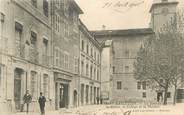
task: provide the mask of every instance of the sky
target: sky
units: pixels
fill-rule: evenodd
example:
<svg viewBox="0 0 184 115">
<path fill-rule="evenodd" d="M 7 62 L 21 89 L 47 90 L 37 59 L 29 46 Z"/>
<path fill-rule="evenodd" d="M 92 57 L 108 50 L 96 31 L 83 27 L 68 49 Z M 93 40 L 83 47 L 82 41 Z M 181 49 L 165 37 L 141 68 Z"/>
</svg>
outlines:
<svg viewBox="0 0 184 115">
<path fill-rule="evenodd" d="M 83 22 L 87 27 L 90 30 L 100 30 L 102 29 L 102 25 L 105 25 L 106 29 L 130 29 L 141 28 L 145 28 L 149 27 L 150 18 L 150 14 L 149 11 L 152 4 L 154 2 L 159 1 L 157 0 L 75 0 L 79 6 L 80 6 L 84 13 L 85 14 L 80 15 L 80 17 Z M 179 2 L 179 6 L 178 7 L 180 8 L 184 6 L 184 0 L 176 0 Z"/>
</svg>

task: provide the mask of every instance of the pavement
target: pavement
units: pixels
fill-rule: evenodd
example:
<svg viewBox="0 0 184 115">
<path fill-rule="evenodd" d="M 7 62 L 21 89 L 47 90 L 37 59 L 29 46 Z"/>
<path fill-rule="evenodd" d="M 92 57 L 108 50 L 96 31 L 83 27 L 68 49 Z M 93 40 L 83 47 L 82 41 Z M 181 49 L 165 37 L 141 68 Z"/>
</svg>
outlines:
<svg viewBox="0 0 184 115">
<path fill-rule="evenodd" d="M 148 105 L 133 104 L 117 105 L 89 105 L 78 107 L 79 108 L 62 109 L 55 111 L 46 111 L 46 114 L 44 115 L 184 115 L 184 103 L 180 104 L 178 104 L 174 106 L 172 105 L 163 106 L 159 105 Z M 14 113 L 9 115 L 40 115 L 40 113 L 36 112 L 31 112 L 27 114 L 24 112 L 20 112 L 22 113 Z M 1 115 L 1 112 L 0 114 Z"/>
</svg>

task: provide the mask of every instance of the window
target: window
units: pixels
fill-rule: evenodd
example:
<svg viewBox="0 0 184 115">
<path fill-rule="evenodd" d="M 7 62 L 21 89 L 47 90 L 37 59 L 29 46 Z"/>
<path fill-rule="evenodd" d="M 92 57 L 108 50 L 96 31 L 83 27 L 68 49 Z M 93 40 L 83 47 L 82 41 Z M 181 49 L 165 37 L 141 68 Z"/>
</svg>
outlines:
<svg viewBox="0 0 184 115">
<path fill-rule="evenodd" d="M 90 77 L 92 80 L 93 69 L 92 65 L 91 67 L 90 65 Z"/>
<path fill-rule="evenodd" d="M 63 11 L 64 8 L 64 4 L 65 6 L 64 0 L 61 0 L 60 3 L 60 7 Z"/>
<path fill-rule="evenodd" d="M 55 66 L 59 66 L 59 49 L 57 48 L 55 48 Z"/>
<path fill-rule="evenodd" d="M 112 69 L 113 69 L 113 73 L 115 73 L 115 66 L 113 66 Z"/>
<path fill-rule="evenodd" d="M 171 92 L 167 92 L 167 98 L 171 98 Z"/>
<path fill-rule="evenodd" d="M 137 89 L 140 90 L 141 88 L 141 82 L 137 82 Z"/>
<path fill-rule="evenodd" d="M 84 43 L 83 39 L 81 45 L 82 51 L 84 51 Z"/>
<path fill-rule="evenodd" d="M 99 70 L 97 70 L 97 80 L 99 80 Z"/>
<path fill-rule="evenodd" d="M 37 73 L 35 71 L 31 71 L 31 94 L 33 98 L 36 98 L 37 86 L 36 82 L 37 80 Z"/>
<path fill-rule="evenodd" d="M 81 74 L 84 75 L 84 63 L 85 62 L 81 61 Z"/>
<path fill-rule="evenodd" d="M 91 55 L 93 58 L 93 48 L 91 48 Z"/>
<path fill-rule="evenodd" d="M 143 98 L 146 98 L 146 92 L 143 92 L 142 95 Z"/>
<path fill-rule="evenodd" d="M 122 89 L 122 82 L 121 81 L 117 81 L 117 88 L 118 90 Z"/>
<path fill-rule="evenodd" d="M 96 68 L 94 68 L 94 78 L 96 81 Z"/>
<path fill-rule="evenodd" d="M 37 8 L 37 0 L 31 0 L 31 4 L 35 7 Z"/>
<path fill-rule="evenodd" d="M 89 47 L 87 43 L 86 51 L 87 49 L 87 55 L 89 52 Z"/>
<path fill-rule="evenodd" d="M 59 14 L 56 13 L 55 16 L 55 29 L 58 33 L 60 30 L 60 18 Z"/>
<path fill-rule="evenodd" d="M 78 73 L 78 58 L 76 56 L 74 59 L 75 63 L 75 67 L 74 68 L 76 73 Z"/>
<path fill-rule="evenodd" d="M 69 55 L 67 54 L 65 54 L 64 65 L 65 63 L 65 69 L 69 69 Z"/>
<path fill-rule="evenodd" d="M 43 47 L 44 55 L 48 56 L 47 55 L 48 49 L 48 41 L 45 37 L 43 40 L 44 48 Z"/>
<path fill-rule="evenodd" d="M 89 68 L 87 63 L 86 65 L 86 76 L 90 75 L 89 74 Z"/>
<path fill-rule="evenodd" d="M 44 74 L 43 77 L 43 94 L 46 95 L 44 96 L 48 98 L 48 94 L 49 86 L 49 78 L 47 74 Z"/>
<path fill-rule="evenodd" d="M 144 81 L 143 80 L 142 85 L 143 90 L 146 90 L 146 81 Z"/>
<path fill-rule="evenodd" d="M 61 50 L 60 55 L 60 65 L 63 69 L 64 67 L 64 54 Z"/>
<path fill-rule="evenodd" d="M 43 0 L 43 9 L 44 15 L 48 17 L 48 1 L 47 0 Z"/>
<path fill-rule="evenodd" d="M 125 73 L 128 73 L 129 71 L 129 66 L 125 66 Z"/>
<path fill-rule="evenodd" d="M 23 26 L 17 22 L 15 22 L 15 40 L 16 44 L 15 42 L 16 48 L 16 53 L 18 56 L 22 56 L 20 55 L 24 52 L 21 51 L 22 47 L 21 49 L 22 34 Z"/>
</svg>

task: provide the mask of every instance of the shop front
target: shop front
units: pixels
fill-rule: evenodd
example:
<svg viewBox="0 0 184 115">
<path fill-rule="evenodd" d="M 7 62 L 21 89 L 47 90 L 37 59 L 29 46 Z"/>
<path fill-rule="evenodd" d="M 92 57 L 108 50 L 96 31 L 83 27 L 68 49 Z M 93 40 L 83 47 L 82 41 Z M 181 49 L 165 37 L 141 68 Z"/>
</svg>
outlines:
<svg viewBox="0 0 184 115">
<path fill-rule="evenodd" d="M 70 99 L 69 100 L 70 94 L 70 87 L 71 79 L 67 78 L 67 76 L 65 75 L 56 73 L 54 77 L 55 77 L 55 109 L 57 110 L 61 108 L 67 108 L 69 107 L 69 103 Z"/>
</svg>

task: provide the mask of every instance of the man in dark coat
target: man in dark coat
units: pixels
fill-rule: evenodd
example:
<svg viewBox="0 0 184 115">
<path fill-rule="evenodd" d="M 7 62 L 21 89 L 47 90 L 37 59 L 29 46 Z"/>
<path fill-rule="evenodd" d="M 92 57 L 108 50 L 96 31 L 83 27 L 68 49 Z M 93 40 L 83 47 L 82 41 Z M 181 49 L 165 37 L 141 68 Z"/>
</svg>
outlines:
<svg viewBox="0 0 184 115">
<path fill-rule="evenodd" d="M 27 114 L 29 110 L 29 104 L 31 103 L 32 99 L 31 95 L 29 94 L 29 90 L 27 90 L 26 93 L 23 98 L 24 104 L 28 105 L 27 106 L 27 112 L 26 110 Z"/>
<path fill-rule="evenodd" d="M 41 114 L 42 115 L 46 114 L 45 113 L 45 108 L 44 110 L 45 106 L 46 99 L 43 95 L 41 91 L 40 94 L 39 101 L 38 101 L 39 103 Z"/>
</svg>

